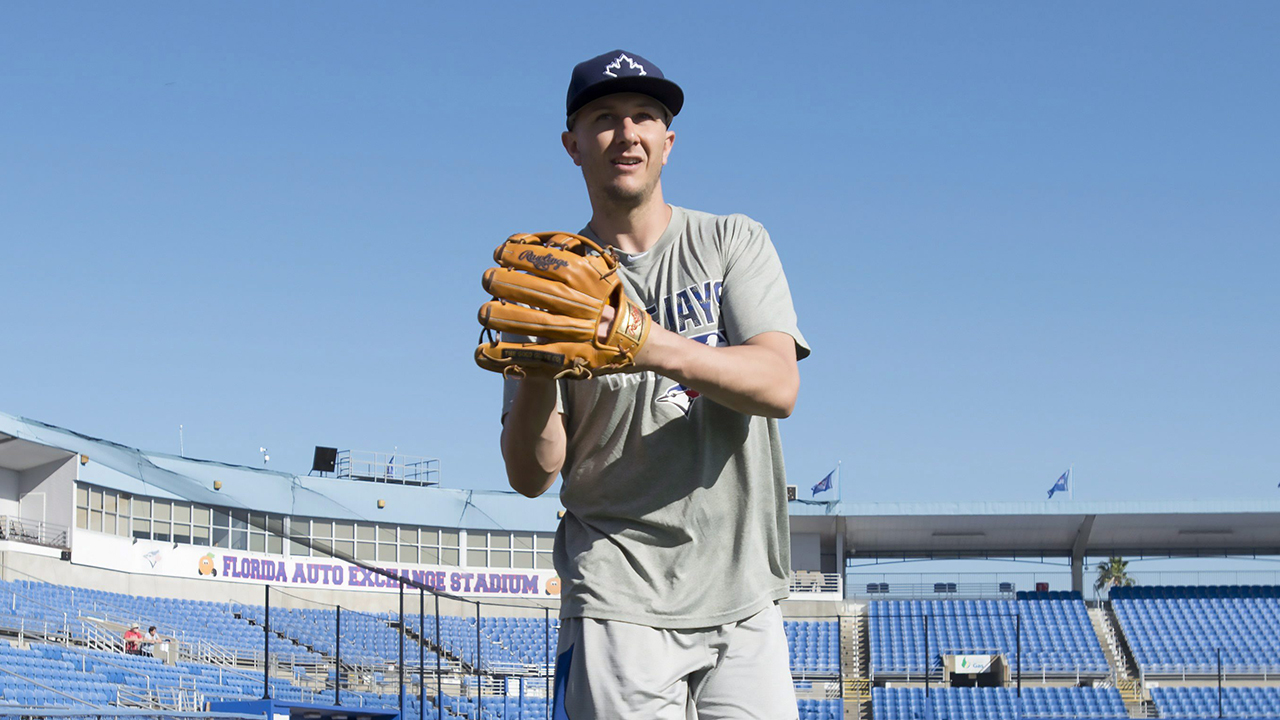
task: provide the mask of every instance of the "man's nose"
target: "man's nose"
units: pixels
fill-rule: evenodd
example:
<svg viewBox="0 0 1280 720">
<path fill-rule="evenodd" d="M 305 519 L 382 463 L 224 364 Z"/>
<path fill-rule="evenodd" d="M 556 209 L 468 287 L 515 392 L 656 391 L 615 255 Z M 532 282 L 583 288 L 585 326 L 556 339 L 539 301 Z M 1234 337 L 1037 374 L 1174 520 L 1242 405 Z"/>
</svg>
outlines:
<svg viewBox="0 0 1280 720">
<path fill-rule="evenodd" d="M 638 141 L 639 133 L 638 125 L 629 117 L 625 117 L 620 120 L 619 131 L 620 139 L 628 145 L 634 144 Z"/>
</svg>

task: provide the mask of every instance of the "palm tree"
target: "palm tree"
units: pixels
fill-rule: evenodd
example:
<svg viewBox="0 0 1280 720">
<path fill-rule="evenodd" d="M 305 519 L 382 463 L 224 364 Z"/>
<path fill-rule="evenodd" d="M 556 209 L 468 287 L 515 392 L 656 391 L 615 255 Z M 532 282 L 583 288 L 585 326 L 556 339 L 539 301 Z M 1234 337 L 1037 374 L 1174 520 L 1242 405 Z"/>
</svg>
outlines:
<svg viewBox="0 0 1280 720">
<path fill-rule="evenodd" d="M 1097 564 L 1098 576 L 1093 588 L 1097 594 L 1116 586 L 1133 586 L 1137 581 L 1127 573 L 1128 561 L 1114 555 L 1106 561 Z"/>
</svg>

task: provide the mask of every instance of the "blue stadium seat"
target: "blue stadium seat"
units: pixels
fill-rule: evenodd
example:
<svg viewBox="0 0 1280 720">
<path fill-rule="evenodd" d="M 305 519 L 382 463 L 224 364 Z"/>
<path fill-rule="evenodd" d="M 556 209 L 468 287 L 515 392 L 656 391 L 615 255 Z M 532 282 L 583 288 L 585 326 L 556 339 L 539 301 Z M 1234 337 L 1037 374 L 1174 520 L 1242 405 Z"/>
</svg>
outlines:
<svg viewBox="0 0 1280 720">
<path fill-rule="evenodd" d="M 1230 673 L 1277 672 L 1280 668 L 1280 603 L 1275 586 L 1213 587 L 1113 587 L 1112 604 L 1123 634 L 1140 668 L 1148 674 L 1215 674 L 1220 652 L 1224 671 Z"/>
</svg>

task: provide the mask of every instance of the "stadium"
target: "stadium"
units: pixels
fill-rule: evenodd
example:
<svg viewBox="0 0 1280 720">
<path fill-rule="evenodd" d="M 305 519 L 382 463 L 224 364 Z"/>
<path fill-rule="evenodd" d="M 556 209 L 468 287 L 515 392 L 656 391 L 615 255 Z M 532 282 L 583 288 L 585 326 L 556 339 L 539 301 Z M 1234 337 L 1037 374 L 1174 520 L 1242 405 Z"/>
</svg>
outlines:
<svg viewBox="0 0 1280 720">
<path fill-rule="evenodd" d="M 447 718 L 542 720 L 550 716 L 559 589 L 550 557 L 560 506 L 555 498 L 445 488 L 431 458 L 317 448 L 315 468 L 304 476 L 139 450 L 28 419 L 0 413 L 0 715 L 16 717 L 283 717 L 344 720 Z M 1280 714 L 1280 586 L 1232 583 L 1114 587 L 1108 596 L 1086 602 L 1086 562 L 1113 557 L 1219 557 L 1280 555 L 1280 502 L 1010 503 L 843 504 L 796 500 L 791 505 L 793 583 L 783 608 L 801 720 L 943 718 L 986 720 L 998 718 L 1272 717 Z M 1055 558 L 1070 565 L 1070 587 L 1015 582 L 924 581 L 851 572 L 869 560 Z M 155 629 L 155 638 L 126 638 L 134 627 Z"/>
</svg>

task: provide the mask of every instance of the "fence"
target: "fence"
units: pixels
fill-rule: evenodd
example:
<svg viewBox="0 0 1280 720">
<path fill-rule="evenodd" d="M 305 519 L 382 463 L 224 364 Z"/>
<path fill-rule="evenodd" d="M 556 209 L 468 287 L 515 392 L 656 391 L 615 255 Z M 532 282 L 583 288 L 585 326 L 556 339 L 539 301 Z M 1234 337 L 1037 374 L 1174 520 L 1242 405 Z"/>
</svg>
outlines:
<svg viewBox="0 0 1280 720">
<path fill-rule="evenodd" d="M 69 549 L 67 538 L 68 528 L 64 526 L 37 520 L 24 519 L 7 516 L 0 516 L 0 539 L 63 549 Z"/>
<path fill-rule="evenodd" d="M 262 605 L 231 604 L 231 612 L 264 630 L 260 687 L 273 696 L 272 680 L 283 676 L 335 706 L 395 706 L 404 717 L 469 718 L 518 718 L 536 704 L 540 715 L 550 716 L 558 620 L 547 606 L 474 600 L 432 592 L 400 583 L 395 611 L 372 612 L 319 601 L 296 589 L 265 586 Z M 282 654 L 272 641 L 281 640 L 315 655 L 311 661 Z"/>
</svg>

